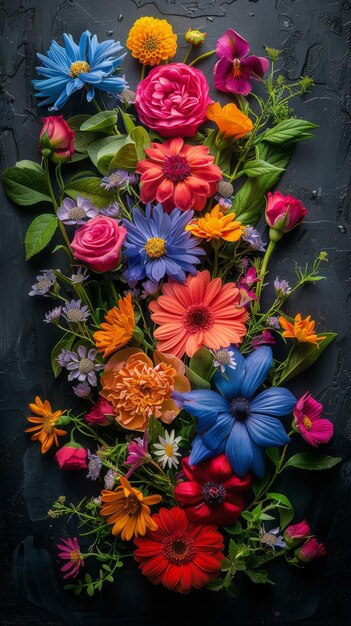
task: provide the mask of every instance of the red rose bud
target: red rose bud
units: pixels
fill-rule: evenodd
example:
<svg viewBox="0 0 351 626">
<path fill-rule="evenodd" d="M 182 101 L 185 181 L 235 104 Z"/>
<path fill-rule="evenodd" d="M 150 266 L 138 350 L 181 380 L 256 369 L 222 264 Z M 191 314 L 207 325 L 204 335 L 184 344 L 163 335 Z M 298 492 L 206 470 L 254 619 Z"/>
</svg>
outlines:
<svg viewBox="0 0 351 626">
<path fill-rule="evenodd" d="M 87 451 L 83 447 L 78 444 L 74 442 L 69 443 L 56 452 L 55 458 L 60 468 L 66 470 L 76 470 L 83 469 L 87 468 Z"/>
<path fill-rule="evenodd" d="M 288 547 L 291 548 L 296 546 L 301 543 L 304 538 L 311 534 L 311 530 L 306 520 L 304 520 L 297 524 L 291 525 L 286 528 L 284 532 L 284 539 Z"/>
<path fill-rule="evenodd" d="M 272 241 L 279 241 L 283 235 L 283 234 L 288 232 L 298 225 L 304 218 L 307 213 L 307 211 L 300 201 L 290 195 L 286 196 L 282 195 L 279 191 L 274 193 L 268 193 L 265 211 L 266 222 L 270 228 L 269 236 Z"/>
<path fill-rule="evenodd" d="M 322 543 L 318 543 L 318 542 L 314 537 L 308 541 L 302 546 L 295 551 L 295 555 L 298 560 L 302 562 L 307 563 L 325 555 L 326 551 Z"/>
<path fill-rule="evenodd" d="M 44 157 L 49 158 L 56 163 L 63 163 L 71 160 L 74 153 L 74 139 L 75 133 L 70 128 L 62 116 L 51 116 L 41 119 L 43 126 L 39 139 L 39 149 Z"/>
<path fill-rule="evenodd" d="M 108 401 L 101 397 L 89 412 L 85 414 L 84 418 L 88 425 L 93 426 L 105 426 L 109 425 L 114 418 L 115 412 L 112 406 Z"/>
</svg>

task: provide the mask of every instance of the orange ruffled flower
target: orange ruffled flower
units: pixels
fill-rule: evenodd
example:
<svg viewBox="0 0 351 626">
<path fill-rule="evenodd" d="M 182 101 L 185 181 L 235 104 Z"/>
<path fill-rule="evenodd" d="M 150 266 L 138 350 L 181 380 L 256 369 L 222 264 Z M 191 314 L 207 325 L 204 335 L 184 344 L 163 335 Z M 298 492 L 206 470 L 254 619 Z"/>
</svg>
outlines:
<svg viewBox="0 0 351 626">
<path fill-rule="evenodd" d="M 249 117 L 245 114 L 233 103 L 229 103 L 222 107 L 219 102 L 208 105 L 206 113 L 208 119 L 214 121 L 222 133 L 227 137 L 231 137 L 236 140 L 242 138 L 253 130 L 253 124 Z"/>
<path fill-rule="evenodd" d="M 59 419 L 63 415 L 64 411 L 59 411 L 53 412 L 50 403 L 46 400 L 43 402 L 39 396 L 36 396 L 34 403 L 30 403 L 29 407 L 35 416 L 32 415 L 26 418 L 31 423 L 37 424 L 36 426 L 27 428 L 24 432 L 34 432 L 31 438 L 34 441 L 39 440 L 41 447 L 41 453 L 44 454 L 49 450 L 54 443 L 57 447 L 59 446 L 58 437 L 68 434 L 66 431 L 56 428 L 55 424 Z"/>
<path fill-rule="evenodd" d="M 129 32 L 126 44 L 127 48 L 131 51 L 133 57 L 138 59 L 142 64 L 153 66 L 157 65 L 174 57 L 177 49 L 177 35 L 173 33 L 172 27 L 167 20 L 162 20 L 151 17 L 142 17 L 136 21 Z"/>
<path fill-rule="evenodd" d="M 105 317 L 105 322 L 100 325 L 101 330 L 95 332 L 93 337 L 99 352 L 103 353 L 105 358 L 128 343 L 132 337 L 135 327 L 134 310 L 132 304 L 131 294 L 129 292 L 127 296 L 119 300 L 118 304 L 113 309 L 109 310 Z"/>
<path fill-rule="evenodd" d="M 235 213 L 230 213 L 226 215 L 220 210 L 220 206 L 218 203 L 210 212 L 205 214 L 204 216 L 194 220 L 184 228 L 185 230 L 190 231 L 193 235 L 204 239 L 208 241 L 212 239 L 222 239 L 226 241 L 233 242 L 239 240 L 244 230 L 244 226 L 239 221 L 235 221 Z"/>
<path fill-rule="evenodd" d="M 121 485 L 117 487 L 115 491 L 103 490 L 101 494 L 101 499 L 104 504 L 101 508 L 100 513 L 103 516 L 107 516 L 107 524 L 113 524 L 112 535 L 121 535 L 121 539 L 129 541 L 132 537 L 136 537 L 145 535 L 148 529 L 152 531 L 157 530 L 157 525 L 151 518 L 149 505 L 158 504 L 162 499 L 160 495 L 152 495 L 144 497 L 143 493 L 139 490 L 132 487 L 127 479 L 121 476 L 120 481 Z"/>
<path fill-rule="evenodd" d="M 152 415 L 157 419 L 169 424 L 178 414 L 180 410 L 171 397 L 173 391 L 185 392 L 190 390 L 190 384 L 185 375 L 185 366 L 179 359 L 172 355 L 162 353 L 155 351 L 153 355 L 153 361 L 143 352 L 138 348 L 127 348 L 116 353 L 107 363 L 101 379 L 102 389 L 101 394 L 112 405 L 116 415 L 116 421 L 125 428 L 144 432 Z"/>
<path fill-rule="evenodd" d="M 293 324 L 283 317 L 279 317 L 279 323 L 284 330 L 283 337 L 296 339 L 297 341 L 305 343 L 314 343 L 318 348 L 318 343 L 326 338 L 325 336 L 320 336 L 315 333 L 315 321 L 311 319 L 310 315 L 303 319 L 302 320 L 301 314 L 297 314 L 294 319 L 294 323 Z"/>
</svg>

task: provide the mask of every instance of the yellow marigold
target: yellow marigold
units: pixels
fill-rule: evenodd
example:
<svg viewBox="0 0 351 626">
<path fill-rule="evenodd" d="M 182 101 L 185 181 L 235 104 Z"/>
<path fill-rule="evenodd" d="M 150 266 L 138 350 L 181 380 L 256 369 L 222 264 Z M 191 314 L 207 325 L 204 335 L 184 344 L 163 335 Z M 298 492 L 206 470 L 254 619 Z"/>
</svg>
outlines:
<svg viewBox="0 0 351 626">
<path fill-rule="evenodd" d="M 44 454 L 49 450 L 54 443 L 58 448 L 58 436 L 62 436 L 67 434 L 66 431 L 56 428 L 55 425 L 64 412 L 60 411 L 53 412 L 50 403 L 46 400 L 43 402 L 39 396 L 36 396 L 34 403 L 30 403 L 29 407 L 35 415 L 31 415 L 26 419 L 31 423 L 36 424 L 36 426 L 30 427 L 25 430 L 25 432 L 33 432 L 31 439 L 40 441 L 41 447 L 41 453 Z"/>
<path fill-rule="evenodd" d="M 231 137 L 234 139 L 240 139 L 253 130 L 253 124 L 249 117 L 245 114 L 233 103 L 229 103 L 222 107 L 219 102 L 208 105 L 206 113 L 208 119 L 215 122 L 221 132 L 227 137 Z"/>
<path fill-rule="evenodd" d="M 315 321 L 311 319 L 310 315 L 303 319 L 302 320 L 301 314 L 297 314 L 294 319 L 294 323 L 289 322 L 287 319 L 281 316 L 279 319 L 280 326 L 284 329 L 283 337 L 296 339 L 297 341 L 305 343 L 312 343 L 318 346 L 318 343 L 327 337 L 315 334 Z"/>
<path fill-rule="evenodd" d="M 131 295 L 129 292 L 126 297 L 122 298 L 114 308 L 108 311 L 105 317 L 105 322 L 100 325 L 101 330 L 95 332 L 93 337 L 99 352 L 103 353 L 105 358 L 128 343 L 132 337 L 135 327 L 134 311 L 131 299 Z"/>
<path fill-rule="evenodd" d="M 225 215 L 221 212 L 219 203 L 211 211 L 210 213 L 206 213 L 204 216 L 194 220 L 184 228 L 196 236 L 207 240 L 216 239 L 221 239 L 232 242 L 239 240 L 244 230 L 244 226 L 239 221 L 235 221 L 235 213 L 230 213 Z"/>
<path fill-rule="evenodd" d="M 140 535 L 145 535 L 148 529 L 152 531 L 157 530 L 157 525 L 151 518 L 149 505 L 158 504 L 162 499 L 160 495 L 152 495 L 144 497 L 143 493 L 139 490 L 132 487 L 127 479 L 121 476 L 120 481 L 121 485 L 117 487 L 115 491 L 103 490 L 101 494 L 101 498 L 103 505 L 100 510 L 100 514 L 107 517 L 107 523 L 113 524 L 112 535 L 120 535 L 122 540 L 129 540 Z"/>
<path fill-rule="evenodd" d="M 173 33 L 172 27 L 167 20 L 162 20 L 151 17 L 142 17 L 136 21 L 129 32 L 126 45 L 131 52 L 133 57 L 138 59 L 142 64 L 153 66 L 157 65 L 174 57 L 177 49 L 177 35 Z"/>
</svg>

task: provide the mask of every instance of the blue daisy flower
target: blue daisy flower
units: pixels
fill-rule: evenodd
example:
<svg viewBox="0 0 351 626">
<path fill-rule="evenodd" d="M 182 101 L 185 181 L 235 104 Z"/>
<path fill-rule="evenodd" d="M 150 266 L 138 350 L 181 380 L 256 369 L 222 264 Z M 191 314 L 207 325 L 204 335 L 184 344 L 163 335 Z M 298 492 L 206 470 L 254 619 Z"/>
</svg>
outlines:
<svg viewBox="0 0 351 626">
<path fill-rule="evenodd" d="M 146 206 L 145 217 L 138 207 L 133 212 L 133 223 L 124 218 L 123 222 L 128 232 L 124 243 L 125 247 L 125 253 L 128 259 L 128 268 L 126 275 L 128 281 L 137 281 L 146 277 L 151 280 L 157 282 L 167 275 L 183 283 L 186 278 L 186 273 L 196 274 L 196 266 L 200 261 L 200 256 L 205 254 L 204 250 L 198 246 L 198 239 L 192 236 L 190 232 L 185 231 L 185 227 L 192 219 L 194 212 L 190 211 L 185 212 L 175 209 L 169 214 L 164 211 L 161 203 L 152 208 L 150 203 Z"/>
<path fill-rule="evenodd" d="M 264 390 L 253 398 L 255 393 L 265 380 L 273 364 L 272 350 L 268 345 L 257 349 L 246 358 L 237 349 L 233 348 L 236 368 L 225 367 L 226 378 L 218 370 L 213 377 L 214 383 L 219 393 L 209 390 L 196 390 L 181 394 L 174 391 L 173 397 L 175 401 L 197 419 L 197 435 L 193 441 L 189 464 L 194 465 L 206 459 L 224 453 L 234 471 L 240 476 L 245 475 L 250 468 L 259 478 L 265 474 L 265 447 L 279 447 L 289 443 L 289 438 L 277 417 L 291 414 L 296 404 L 296 398 L 285 388 L 272 387 Z"/>
<path fill-rule="evenodd" d="M 89 102 L 94 98 L 96 89 L 116 94 L 121 93 L 127 86 L 124 78 L 112 75 L 120 66 L 125 54 L 115 57 L 123 48 L 120 43 L 109 40 L 98 43 L 96 35 L 91 35 L 90 31 L 86 31 L 80 37 L 79 46 L 74 42 L 72 36 L 64 33 L 64 47 L 60 46 L 56 41 L 52 41 L 46 56 L 37 53 L 38 58 L 42 61 L 43 65 L 36 68 L 38 74 L 44 77 L 33 81 L 38 97 L 44 98 L 40 106 L 54 103 L 50 110 L 58 110 L 63 106 L 72 94 L 86 86 L 87 90 L 87 98 Z"/>
</svg>

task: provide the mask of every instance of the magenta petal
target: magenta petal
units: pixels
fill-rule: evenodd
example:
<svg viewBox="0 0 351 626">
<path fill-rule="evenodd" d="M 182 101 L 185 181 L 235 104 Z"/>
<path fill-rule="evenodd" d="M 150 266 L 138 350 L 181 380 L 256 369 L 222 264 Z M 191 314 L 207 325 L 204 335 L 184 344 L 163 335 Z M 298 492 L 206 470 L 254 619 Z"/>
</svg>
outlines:
<svg viewBox="0 0 351 626">
<path fill-rule="evenodd" d="M 217 42 L 216 53 L 218 57 L 225 57 L 232 60 L 235 58 L 241 59 L 249 53 L 250 47 L 247 41 L 232 29 L 228 29 Z"/>
<path fill-rule="evenodd" d="M 242 71 L 246 73 L 253 78 L 261 78 L 267 70 L 269 66 L 269 61 L 263 57 L 258 57 L 253 55 L 246 58 L 241 61 L 241 65 Z"/>
</svg>

